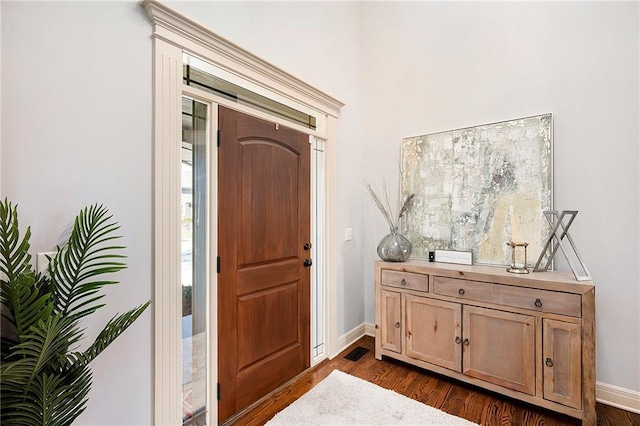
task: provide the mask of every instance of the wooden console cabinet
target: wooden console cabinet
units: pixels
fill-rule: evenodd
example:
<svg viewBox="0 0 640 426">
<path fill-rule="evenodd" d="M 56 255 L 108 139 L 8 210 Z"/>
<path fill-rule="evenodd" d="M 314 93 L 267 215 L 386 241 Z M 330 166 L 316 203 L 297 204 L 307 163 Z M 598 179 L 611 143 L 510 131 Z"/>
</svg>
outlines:
<svg viewBox="0 0 640 426">
<path fill-rule="evenodd" d="M 375 355 L 377 359 L 387 356 L 514 398 L 581 419 L 585 425 L 596 425 L 595 400 L 595 290 L 592 282 L 577 282 L 572 275 L 555 272 L 544 272 L 519 275 L 506 272 L 506 268 L 475 265 L 467 266 L 413 260 L 405 263 L 375 262 L 375 322 L 376 334 Z"/>
</svg>

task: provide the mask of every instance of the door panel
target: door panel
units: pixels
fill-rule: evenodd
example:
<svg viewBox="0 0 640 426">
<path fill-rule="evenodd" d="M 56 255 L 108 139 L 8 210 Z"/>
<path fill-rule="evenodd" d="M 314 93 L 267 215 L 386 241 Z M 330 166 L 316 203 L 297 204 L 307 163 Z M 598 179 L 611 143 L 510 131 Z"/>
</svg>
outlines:
<svg viewBox="0 0 640 426">
<path fill-rule="evenodd" d="M 459 372 L 461 371 L 462 358 L 461 344 L 461 328 L 462 306 L 459 304 L 405 294 L 406 328 L 406 352 L 407 356 L 418 359 Z"/>
<path fill-rule="evenodd" d="M 463 310 L 463 373 L 495 384 L 532 395 L 535 395 L 535 333 L 534 328 L 535 318 L 530 316 L 464 305 Z"/>
<path fill-rule="evenodd" d="M 298 347 L 292 346 L 283 350 L 278 356 L 278 362 L 267 359 L 257 363 L 250 369 L 246 369 L 238 373 L 236 385 L 237 386 L 236 403 L 238 411 L 254 402 L 258 399 L 267 394 L 296 375 L 289 377 L 276 385 L 273 385 L 273 377 L 287 377 L 290 373 L 290 366 L 299 364 L 300 357 Z"/>
<path fill-rule="evenodd" d="M 241 140 L 243 186 L 241 203 L 242 221 L 240 236 L 241 245 L 239 255 L 240 265 L 244 266 L 296 257 L 298 250 L 297 243 L 300 223 L 299 212 L 295 207 L 300 193 L 298 177 L 300 173 L 299 154 L 290 148 L 267 140 L 249 140 Z"/>
<path fill-rule="evenodd" d="M 382 348 L 399 353 L 402 353 L 402 332 L 401 323 L 402 319 L 401 312 L 401 293 L 384 290 L 381 290 L 381 300 L 380 304 L 381 314 L 381 330 Z"/>
<path fill-rule="evenodd" d="M 582 392 L 581 385 L 582 373 L 581 350 L 581 325 L 548 319 L 543 319 L 543 357 L 544 379 L 544 398 L 553 401 L 578 409 L 582 409 L 582 402 L 581 398 Z"/>
<path fill-rule="evenodd" d="M 296 283 L 291 283 L 247 295 L 238 297 L 238 371 L 241 371 L 256 362 L 266 357 L 276 355 L 280 350 L 296 343 L 299 331 L 297 327 L 298 309 L 298 291 Z M 288 325 L 293 323 L 293 327 Z"/>
<path fill-rule="evenodd" d="M 222 421 L 284 383 L 310 366 L 310 269 L 303 266 L 305 258 L 304 244 L 310 242 L 310 145 L 306 134 L 245 115 L 219 106 L 219 127 L 221 134 L 219 153 L 219 245 L 220 260 L 219 287 L 219 376 L 221 394 L 218 419 Z"/>
</svg>

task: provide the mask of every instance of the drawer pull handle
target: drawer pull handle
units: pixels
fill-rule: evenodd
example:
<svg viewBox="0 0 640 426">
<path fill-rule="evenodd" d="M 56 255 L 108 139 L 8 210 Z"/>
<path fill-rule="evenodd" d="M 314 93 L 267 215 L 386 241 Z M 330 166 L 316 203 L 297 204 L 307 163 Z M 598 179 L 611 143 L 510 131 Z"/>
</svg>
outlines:
<svg viewBox="0 0 640 426">
<path fill-rule="evenodd" d="M 455 342 L 456 344 L 460 344 L 461 342 L 461 338 L 458 336 L 455 337 Z"/>
<path fill-rule="evenodd" d="M 541 300 L 540 299 L 536 299 L 535 302 L 535 306 L 539 308 L 543 305 Z"/>
<path fill-rule="evenodd" d="M 554 364 L 551 358 L 547 358 L 545 362 L 545 364 L 549 367 L 553 367 Z"/>
<path fill-rule="evenodd" d="M 406 279 L 403 278 L 400 282 L 400 284 L 404 286 L 405 285 L 407 284 Z"/>
<path fill-rule="evenodd" d="M 400 323 L 398 322 L 396 322 L 394 326 L 396 327 L 394 328 L 400 328 Z"/>
<path fill-rule="evenodd" d="M 463 345 L 468 346 L 469 346 L 470 342 L 468 338 L 466 338 L 465 340 L 464 338 Z"/>
<path fill-rule="evenodd" d="M 458 292 L 460 295 L 464 295 L 465 294 L 465 290 L 461 288 L 461 290 L 460 288 Z"/>
</svg>

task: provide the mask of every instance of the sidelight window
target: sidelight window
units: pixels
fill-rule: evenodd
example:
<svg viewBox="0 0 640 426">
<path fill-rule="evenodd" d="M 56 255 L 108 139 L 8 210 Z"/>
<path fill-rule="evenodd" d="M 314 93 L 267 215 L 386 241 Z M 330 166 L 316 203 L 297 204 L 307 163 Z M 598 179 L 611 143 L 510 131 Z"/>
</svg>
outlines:
<svg viewBox="0 0 640 426">
<path fill-rule="evenodd" d="M 207 352 L 206 290 L 207 284 L 207 175 L 207 105 L 187 98 L 182 98 L 181 181 L 181 254 L 182 326 L 182 417 L 183 425 L 198 426 L 206 424 L 207 378 L 206 360 Z"/>
</svg>

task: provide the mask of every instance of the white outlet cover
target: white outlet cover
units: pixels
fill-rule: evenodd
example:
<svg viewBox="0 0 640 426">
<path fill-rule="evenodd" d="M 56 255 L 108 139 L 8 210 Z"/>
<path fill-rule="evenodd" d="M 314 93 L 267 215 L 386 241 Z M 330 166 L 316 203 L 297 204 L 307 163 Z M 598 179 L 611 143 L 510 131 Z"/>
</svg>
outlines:
<svg viewBox="0 0 640 426">
<path fill-rule="evenodd" d="M 36 264 L 36 272 L 41 273 L 47 272 L 46 271 L 46 270 L 49 264 L 49 259 L 47 259 L 47 256 L 51 258 L 53 258 L 56 254 L 56 252 L 39 252 L 41 253 L 37 253 Z"/>
</svg>

